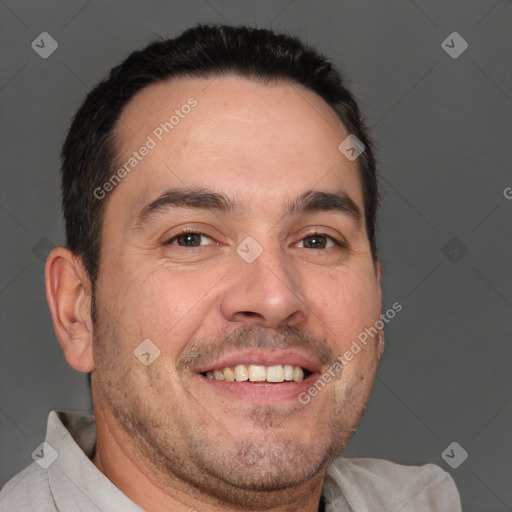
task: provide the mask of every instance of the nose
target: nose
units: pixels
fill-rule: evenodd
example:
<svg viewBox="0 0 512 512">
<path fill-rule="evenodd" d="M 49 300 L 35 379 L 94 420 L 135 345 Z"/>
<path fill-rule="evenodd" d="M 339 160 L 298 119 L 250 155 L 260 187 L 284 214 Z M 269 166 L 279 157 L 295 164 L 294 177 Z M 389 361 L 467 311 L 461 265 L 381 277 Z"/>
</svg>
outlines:
<svg viewBox="0 0 512 512">
<path fill-rule="evenodd" d="M 288 326 L 300 327 L 307 322 L 309 308 L 306 299 L 300 289 L 301 278 L 298 271 L 283 251 L 278 247 L 272 250 L 265 249 L 255 260 L 249 263 L 239 256 L 235 267 L 230 274 L 233 276 L 223 296 L 221 303 L 221 313 L 227 321 L 241 324 L 250 323 L 256 323 L 269 328 L 278 329 Z"/>
</svg>

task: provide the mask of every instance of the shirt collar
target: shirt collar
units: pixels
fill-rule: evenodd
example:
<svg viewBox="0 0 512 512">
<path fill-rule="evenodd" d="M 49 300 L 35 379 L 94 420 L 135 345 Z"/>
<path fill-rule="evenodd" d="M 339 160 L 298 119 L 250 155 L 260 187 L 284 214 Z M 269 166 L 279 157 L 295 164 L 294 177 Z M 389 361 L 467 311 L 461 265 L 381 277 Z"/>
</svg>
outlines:
<svg viewBox="0 0 512 512">
<path fill-rule="evenodd" d="M 47 467 L 50 488 L 57 510 L 62 511 L 70 509 L 107 511 L 112 512 L 145 512 L 142 508 L 137 505 L 125 495 L 104 475 L 96 467 L 90 459 L 94 454 L 96 438 L 94 415 L 64 411 L 51 411 L 48 420 L 46 442 L 57 452 L 57 459 Z"/>
<path fill-rule="evenodd" d="M 48 418 L 46 441 L 57 454 L 57 458 L 47 468 L 50 488 L 57 510 L 62 511 L 71 509 L 70 505 L 86 510 L 117 512 L 145 512 L 116 487 L 92 462 L 96 443 L 95 415 L 80 412 L 64 411 L 52 411 Z M 324 485 L 323 494 L 326 512 L 336 511 L 343 512 L 351 512 L 338 483 L 337 474 L 329 468 Z"/>
</svg>

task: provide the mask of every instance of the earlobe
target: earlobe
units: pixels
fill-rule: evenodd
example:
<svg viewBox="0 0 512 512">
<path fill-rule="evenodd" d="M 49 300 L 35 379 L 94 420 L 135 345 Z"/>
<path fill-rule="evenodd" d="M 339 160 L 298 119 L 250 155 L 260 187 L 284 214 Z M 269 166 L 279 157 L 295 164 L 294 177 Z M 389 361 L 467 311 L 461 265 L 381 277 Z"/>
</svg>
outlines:
<svg viewBox="0 0 512 512">
<path fill-rule="evenodd" d="M 45 270 L 46 294 L 56 334 L 65 356 L 66 360 L 71 367 L 82 372 L 89 372 L 95 368 L 92 351 L 92 344 L 93 330 L 91 318 L 91 290 L 90 281 L 87 273 L 80 258 L 64 247 L 56 247 L 50 253 L 47 260 Z"/>
<path fill-rule="evenodd" d="M 382 281 L 383 269 L 381 260 L 379 258 L 376 263 L 376 275 L 379 286 L 381 289 Z"/>
<path fill-rule="evenodd" d="M 379 258 L 376 265 L 377 265 L 376 269 L 378 285 L 379 289 L 379 298 L 380 310 L 382 307 L 382 276 L 383 272 L 382 263 Z M 380 360 L 383 354 L 385 346 L 385 339 L 384 330 L 380 328 L 379 332 L 378 353 L 378 360 Z"/>
<path fill-rule="evenodd" d="M 385 346 L 385 337 L 383 329 L 379 330 L 378 352 L 378 360 L 380 360 L 383 354 Z"/>
</svg>

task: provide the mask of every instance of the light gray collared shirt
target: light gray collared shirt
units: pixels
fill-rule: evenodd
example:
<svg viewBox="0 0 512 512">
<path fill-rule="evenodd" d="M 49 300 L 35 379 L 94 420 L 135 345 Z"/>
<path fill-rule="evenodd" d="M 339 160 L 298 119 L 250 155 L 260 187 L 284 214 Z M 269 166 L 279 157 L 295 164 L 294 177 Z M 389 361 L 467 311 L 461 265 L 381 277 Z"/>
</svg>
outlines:
<svg viewBox="0 0 512 512">
<path fill-rule="evenodd" d="M 49 415 L 45 443 L 34 451 L 34 462 L 11 479 L 0 492 L 0 512 L 146 512 L 132 501 L 95 467 L 92 461 L 96 442 L 95 416 L 79 412 L 53 411 Z M 450 475 L 434 464 L 419 466 L 405 466 L 384 460 L 367 458 L 352 459 L 338 458 L 328 469 L 323 489 L 327 512 L 461 512 L 460 498 L 454 482 Z"/>
</svg>

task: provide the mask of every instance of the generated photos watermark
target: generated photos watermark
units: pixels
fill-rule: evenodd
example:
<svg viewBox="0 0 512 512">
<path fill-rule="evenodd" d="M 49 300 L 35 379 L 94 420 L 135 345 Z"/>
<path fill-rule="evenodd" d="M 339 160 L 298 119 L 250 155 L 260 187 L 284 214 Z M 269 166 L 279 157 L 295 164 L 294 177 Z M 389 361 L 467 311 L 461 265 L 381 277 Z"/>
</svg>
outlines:
<svg viewBox="0 0 512 512">
<path fill-rule="evenodd" d="M 350 348 L 342 355 L 338 356 L 337 360 L 329 367 L 327 371 L 323 373 L 307 391 L 302 392 L 298 395 L 298 399 L 301 404 L 306 405 L 310 403 L 312 398 L 316 396 L 327 384 L 338 377 L 345 366 L 358 354 L 367 346 L 368 338 L 377 336 L 384 327 L 384 325 L 390 322 L 403 308 L 402 304 L 395 302 L 386 312 L 380 315 L 380 319 L 375 322 L 371 327 L 367 327 L 363 331 L 359 333 L 356 339 L 352 341 Z"/>
<path fill-rule="evenodd" d="M 168 120 L 161 123 L 152 130 L 151 134 L 148 135 L 143 145 L 131 155 L 115 173 L 101 186 L 96 188 L 93 193 L 96 199 L 101 200 L 119 184 L 123 178 L 127 176 L 163 139 L 167 135 L 172 132 L 177 125 L 198 105 L 198 101 L 194 97 L 190 97 L 179 109 L 175 109 L 173 115 L 170 116 Z"/>
</svg>

